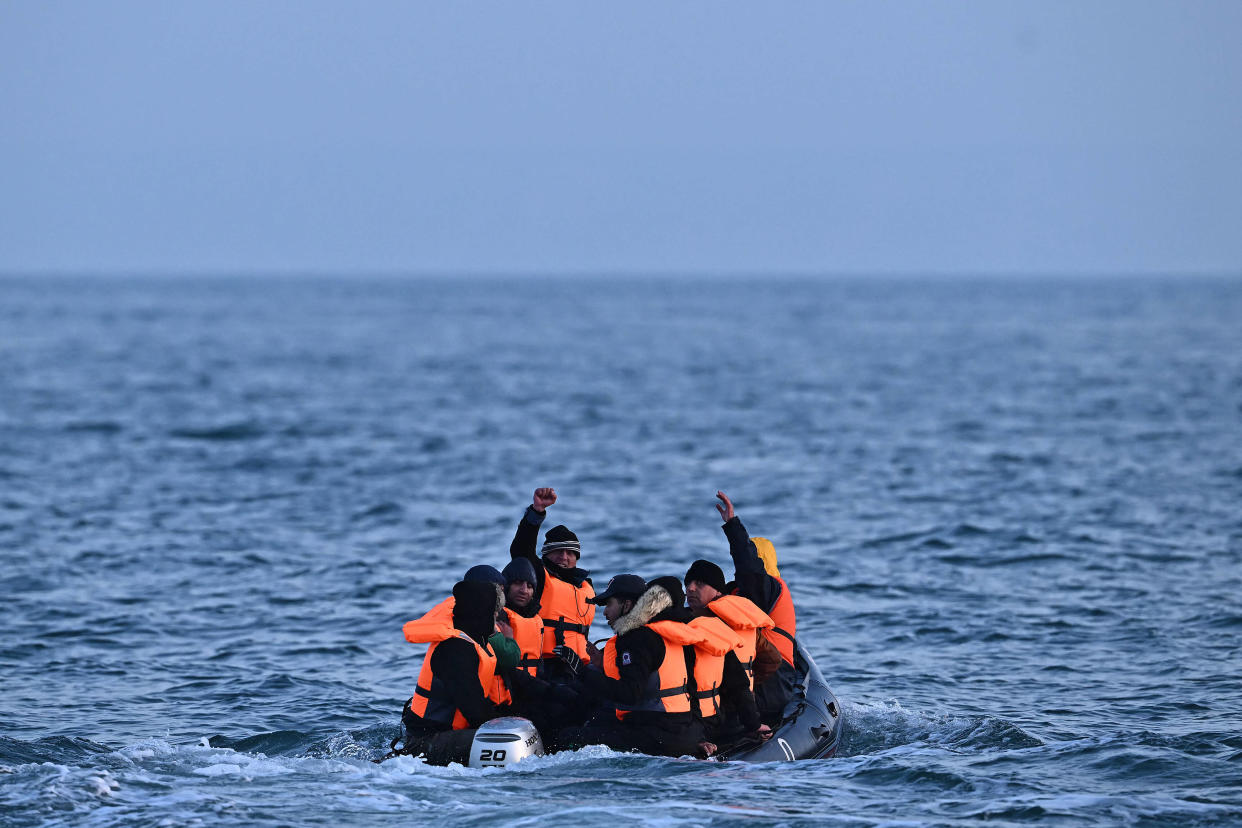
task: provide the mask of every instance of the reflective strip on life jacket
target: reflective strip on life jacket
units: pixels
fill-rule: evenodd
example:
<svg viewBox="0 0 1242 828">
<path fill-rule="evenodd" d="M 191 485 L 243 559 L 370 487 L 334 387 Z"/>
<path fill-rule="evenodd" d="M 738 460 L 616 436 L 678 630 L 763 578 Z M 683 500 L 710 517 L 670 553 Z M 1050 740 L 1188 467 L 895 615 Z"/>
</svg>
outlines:
<svg viewBox="0 0 1242 828">
<path fill-rule="evenodd" d="M 426 720 L 450 725 L 454 729 L 464 729 L 469 726 L 468 721 L 457 708 L 443 682 L 435 676 L 431 664 L 433 653 L 443 641 L 455 637 L 467 641 L 473 645 L 478 656 L 478 676 L 481 688 L 489 700 L 498 705 L 506 703 L 511 699 L 508 690 L 501 677 L 495 674 L 496 662 L 495 655 L 462 631 L 449 627 L 443 630 L 444 635 L 432 643 L 425 656 L 420 671 L 417 686 L 410 703 L 411 712 Z"/>
<path fill-rule="evenodd" d="M 544 621 L 542 655 L 546 657 L 555 657 L 553 651 L 556 646 L 567 645 L 584 660 L 588 659 L 587 644 L 589 631 L 597 606 L 589 601 L 596 596 L 591 584 L 584 581 L 579 588 L 548 573 L 545 579 L 539 614 Z"/>
</svg>

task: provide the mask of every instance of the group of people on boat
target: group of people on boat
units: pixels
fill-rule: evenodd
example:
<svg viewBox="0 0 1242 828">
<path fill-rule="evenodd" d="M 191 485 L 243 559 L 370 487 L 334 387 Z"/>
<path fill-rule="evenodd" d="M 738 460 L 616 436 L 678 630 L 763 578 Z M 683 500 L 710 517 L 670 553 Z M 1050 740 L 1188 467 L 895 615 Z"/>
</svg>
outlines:
<svg viewBox="0 0 1242 828">
<path fill-rule="evenodd" d="M 476 728 L 499 716 L 520 716 L 533 721 L 551 751 L 595 744 L 653 755 L 706 757 L 733 744 L 769 739 L 794 688 L 796 615 L 788 587 L 780 575 L 771 542 L 749 536 L 725 493 L 716 493 L 735 573 L 730 583 L 717 563 L 696 559 L 681 578 L 666 575 L 648 580 L 631 573 L 615 575 L 597 595 L 587 571 L 578 566 L 582 552 L 578 537 L 562 524 L 548 530 L 537 552 L 539 531 L 558 495 L 552 488 L 538 488 L 519 523 L 504 570 L 483 564 L 470 567 L 445 600 L 402 628 L 407 641 L 428 645 L 414 693 L 403 709 L 404 743 L 388 755 L 422 755 L 432 764 L 466 763 Z M 615 635 L 600 649 L 588 637 L 596 610 L 600 606 Z"/>
</svg>

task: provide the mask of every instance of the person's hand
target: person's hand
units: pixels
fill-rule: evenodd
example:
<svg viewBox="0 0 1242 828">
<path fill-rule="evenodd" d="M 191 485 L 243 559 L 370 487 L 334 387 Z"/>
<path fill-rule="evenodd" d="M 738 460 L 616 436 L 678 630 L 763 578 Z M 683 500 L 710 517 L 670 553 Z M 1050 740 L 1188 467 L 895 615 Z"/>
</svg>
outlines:
<svg viewBox="0 0 1242 828">
<path fill-rule="evenodd" d="M 727 522 L 736 516 L 733 505 L 729 497 L 721 491 L 717 491 L 716 497 L 722 502 L 715 505 L 721 516 L 723 521 Z"/>
<path fill-rule="evenodd" d="M 699 742 L 699 747 L 705 758 L 710 757 L 716 753 L 718 748 L 716 744 L 707 741 Z"/>
<path fill-rule="evenodd" d="M 766 741 L 772 737 L 773 733 L 772 729 L 767 724 L 761 724 L 756 733 L 762 741 Z"/>
<path fill-rule="evenodd" d="M 554 647 L 553 652 L 575 675 L 579 675 L 584 668 L 581 660 L 577 653 L 565 645 Z"/>
<path fill-rule="evenodd" d="M 557 499 L 557 495 L 554 489 L 550 487 L 544 487 L 535 489 L 533 497 L 532 504 L 536 511 L 541 512 L 546 511 L 547 507 L 554 504 Z"/>
<path fill-rule="evenodd" d="M 505 619 L 497 619 L 496 625 L 498 630 L 508 639 L 514 639 L 515 635 L 512 627 Z"/>
</svg>

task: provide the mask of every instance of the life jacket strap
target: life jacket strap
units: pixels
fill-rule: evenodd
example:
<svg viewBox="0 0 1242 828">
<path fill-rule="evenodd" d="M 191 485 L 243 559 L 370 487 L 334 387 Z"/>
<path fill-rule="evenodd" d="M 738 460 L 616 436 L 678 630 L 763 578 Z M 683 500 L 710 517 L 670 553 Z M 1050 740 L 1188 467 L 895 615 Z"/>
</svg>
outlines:
<svg viewBox="0 0 1242 828">
<path fill-rule="evenodd" d="M 544 619 L 544 627 L 550 627 L 557 631 L 558 641 L 562 641 L 562 637 L 565 632 L 574 632 L 586 636 L 589 632 L 589 626 L 566 621 L 563 619 Z"/>
<path fill-rule="evenodd" d="M 685 684 L 674 688 L 662 689 L 658 694 L 658 698 L 665 698 L 672 697 L 684 694 L 688 694 L 688 688 Z"/>
<path fill-rule="evenodd" d="M 773 625 L 770 630 L 788 639 L 791 643 L 795 643 L 795 637 L 790 633 L 782 628 Z"/>
</svg>

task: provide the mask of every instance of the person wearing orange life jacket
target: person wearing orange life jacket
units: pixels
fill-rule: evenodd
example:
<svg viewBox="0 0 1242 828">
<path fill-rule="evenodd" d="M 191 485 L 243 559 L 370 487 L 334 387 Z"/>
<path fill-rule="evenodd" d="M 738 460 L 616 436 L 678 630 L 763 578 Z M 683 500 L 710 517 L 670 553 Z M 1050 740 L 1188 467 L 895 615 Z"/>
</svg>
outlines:
<svg viewBox="0 0 1242 828">
<path fill-rule="evenodd" d="M 739 596 L 725 595 L 724 571 L 707 560 L 696 560 L 687 571 L 684 580 L 688 605 L 693 617 L 689 624 L 707 634 L 708 640 L 697 646 L 694 673 L 700 709 L 708 739 L 718 745 L 725 745 L 748 735 L 761 740 L 771 737 L 771 729 L 760 721 L 747 664 L 753 661 L 758 627 L 771 625 L 770 619 L 749 600 Z"/>
<path fill-rule="evenodd" d="M 424 657 L 413 696 L 406 704 L 402 718 L 405 729 L 405 745 L 392 753 L 426 756 L 429 764 L 467 763 L 475 730 L 487 721 L 505 714 L 509 698 L 505 683 L 497 680 L 496 656 L 487 642 L 494 629 L 501 602 L 494 584 L 478 581 L 461 581 L 453 587 L 454 604 L 449 622 L 441 615 L 406 624 L 405 633 L 412 641 L 431 645 Z"/>
<path fill-rule="evenodd" d="M 763 636 L 780 652 L 781 662 L 777 670 L 766 680 L 755 687 L 756 701 L 764 722 L 772 723 L 781 720 L 785 706 L 793 694 L 797 679 L 794 662 L 796 627 L 796 613 L 789 588 L 776 567 L 775 551 L 770 541 L 763 538 L 752 539 L 736 514 L 731 500 L 722 492 L 718 491 L 716 508 L 724 522 L 722 528 L 728 541 L 735 569 L 735 594 L 749 599 L 770 617 L 775 626 L 763 630 Z"/>
<path fill-rule="evenodd" d="M 747 675 L 748 685 L 753 693 L 754 685 L 754 667 L 758 637 L 763 629 L 772 628 L 774 624 L 770 617 L 748 599 L 738 595 L 730 594 L 721 569 L 713 563 L 699 559 L 688 569 L 685 580 L 688 607 L 696 615 L 711 615 L 721 619 L 741 636 L 742 643 L 737 656 Z"/>
<path fill-rule="evenodd" d="M 594 599 L 604 605 L 605 617 L 616 632 L 603 651 L 603 671 L 588 667 L 569 646 L 557 648 L 557 654 L 580 679 L 585 689 L 609 707 L 583 727 L 566 728 L 555 735 L 553 742 L 557 749 L 573 749 L 592 744 L 602 744 L 616 750 L 667 756 L 706 756 L 703 726 L 694 712 L 686 650 L 704 637 L 684 623 L 688 619 L 684 610 L 675 604 L 668 588 L 681 589 L 675 578 L 645 584 L 638 576 L 626 574 L 614 577 L 606 590 Z"/>
<path fill-rule="evenodd" d="M 541 556 L 535 554 L 539 528 L 546 516 L 546 509 L 557 502 L 557 494 L 553 488 L 538 488 L 518 527 L 510 548 L 511 559 L 526 559 L 532 564 L 537 580 L 534 599 L 544 624 L 543 655 L 547 674 L 552 681 L 565 673 L 552 651 L 558 646 L 568 646 L 584 660 L 592 655 L 587 636 L 596 611 L 595 594 L 587 571 L 576 567 L 582 551 L 577 536 L 562 524 L 546 532 Z"/>
<path fill-rule="evenodd" d="M 488 637 L 488 643 L 496 655 L 499 669 L 506 670 L 517 667 L 521 658 L 520 644 L 515 640 L 515 632 L 505 614 L 497 618 L 496 630 Z M 450 622 L 455 600 L 451 594 L 418 619 L 406 623 L 403 628 L 407 640 L 414 642 L 409 630 L 432 620 Z M 466 571 L 462 580 L 494 584 L 496 589 L 503 590 L 506 585 L 506 580 L 502 573 L 489 565 L 480 564 L 472 567 Z"/>
<path fill-rule="evenodd" d="M 511 634 L 510 638 L 518 645 L 520 655 L 517 667 L 532 676 L 538 676 L 542 671 L 543 621 L 538 615 L 539 603 L 534 600 L 537 578 L 533 566 L 524 558 L 517 558 L 510 561 L 501 572 L 505 582 L 505 614 Z"/>
</svg>

